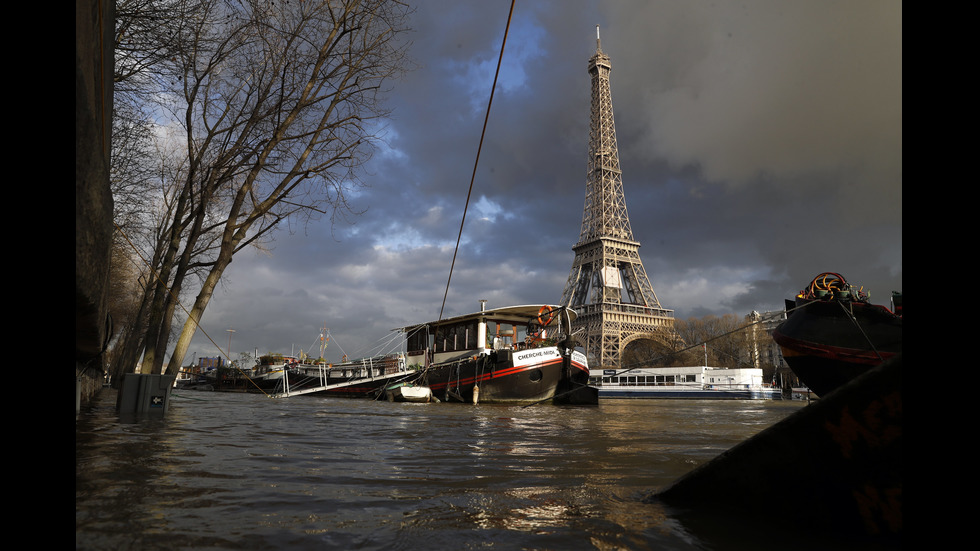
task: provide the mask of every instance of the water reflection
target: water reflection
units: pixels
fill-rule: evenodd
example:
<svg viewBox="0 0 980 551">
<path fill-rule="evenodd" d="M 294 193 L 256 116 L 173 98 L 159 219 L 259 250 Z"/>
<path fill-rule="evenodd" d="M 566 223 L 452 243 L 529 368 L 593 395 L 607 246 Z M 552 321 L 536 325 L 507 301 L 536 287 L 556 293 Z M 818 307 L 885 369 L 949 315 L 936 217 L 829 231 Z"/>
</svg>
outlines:
<svg viewBox="0 0 980 551">
<path fill-rule="evenodd" d="M 527 408 L 488 405 L 410 404 L 329 399 L 270 400 L 262 396 L 206 393 L 174 397 L 166 420 L 122 423 L 110 405 L 87 413 L 76 424 L 76 547 L 80 549 L 260 548 L 347 548 L 378 549 L 455 548 L 654 549 L 704 549 L 669 509 L 640 499 L 794 410 L 756 403 L 607 403 L 585 408 L 546 406 Z"/>
</svg>

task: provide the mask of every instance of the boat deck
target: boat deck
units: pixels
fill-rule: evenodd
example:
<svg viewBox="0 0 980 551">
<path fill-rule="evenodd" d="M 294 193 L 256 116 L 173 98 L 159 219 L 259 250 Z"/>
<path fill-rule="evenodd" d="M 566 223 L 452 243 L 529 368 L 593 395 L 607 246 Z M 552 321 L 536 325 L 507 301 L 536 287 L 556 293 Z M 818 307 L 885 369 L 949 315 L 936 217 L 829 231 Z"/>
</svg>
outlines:
<svg viewBox="0 0 980 551">
<path fill-rule="evenodd" d="M 416 370 L 404 370 L 371 377 L 359 378 L 339 383 L 310 387 L 306 387 L 296 390 L 286 390 L 273 395 L 274 398 L 284 398 L 301 395 L 311 394 L 350 387 L 356 385 L 361 385 L 365 383 L 385 381 L 402 377 L 409 374 L 416 373 Z"/>
</svg>

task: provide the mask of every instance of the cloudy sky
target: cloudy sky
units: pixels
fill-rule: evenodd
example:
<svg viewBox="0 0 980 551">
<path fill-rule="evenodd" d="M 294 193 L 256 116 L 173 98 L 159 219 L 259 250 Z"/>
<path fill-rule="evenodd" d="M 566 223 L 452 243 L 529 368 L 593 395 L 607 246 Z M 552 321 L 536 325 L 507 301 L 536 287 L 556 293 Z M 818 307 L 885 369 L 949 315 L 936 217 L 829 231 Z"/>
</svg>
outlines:
<svg viewBox="0 0 980 551">
<path fill-rule="evenodd" d="M 627 205 L 643 263 L 662 306 L 681 318 L 776 309 L 820 272 L 835 271 L 871 291 L 873 300 L 887 304 L 891 290 L 902 290 L 902 3 L 889 0 L 849 1 L 517 0 L 444 316 L 477 311 L 480 298 L 495 306 L 559 301 L 574 257 L 584 202 L 590 102 L 587 62 L 596 49 L 595 26 L 600 24 L 602 50 L 612 58 L 612 95 Z M 439 317 L 511 1 L 421 0 L 413 17 L 410 54 L 418 67 L 396 83 L 388 104 L 394 110 L 385 132 L 386 141 L 365 169 L 365 187 L 351 197 L 354 209 L 364 213 L 342 221 L 284 227 L 266 252 L 247 251 L 236 257 L 209 306 L 188 356 L 213 356 L 231 340 L 232 352 L 315 352 L 319 327 L 327 326 L 333 338 L 326 354 L 329 361 L 394 350 L 390 329 Z"/>
</svg>

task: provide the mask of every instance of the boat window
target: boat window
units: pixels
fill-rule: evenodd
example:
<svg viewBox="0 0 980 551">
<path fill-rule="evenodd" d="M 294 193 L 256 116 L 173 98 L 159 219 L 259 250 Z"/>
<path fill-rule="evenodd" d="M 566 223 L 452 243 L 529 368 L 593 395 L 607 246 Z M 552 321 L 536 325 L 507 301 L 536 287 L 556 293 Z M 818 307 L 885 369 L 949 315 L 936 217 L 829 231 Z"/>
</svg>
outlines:
<svg viewBox="0 0 980 551">
<path fill-rule="evenodd" d="M 435 352 L 447 352 L 467 350 L 476 348 L 477 336 L 477 325 L 475 321 L 461 323 L 443 326 L 436 328 L 434 348 Z"/>
<path fill-rule="evenodd" d="M 478 335 L 477 322 L 473 321 L 465 325 L 465 332 L 464 330 L 465 338 L 463 344 L 464 348 L 468 350 L 477 348 L 477 337 Z"/>
<path fill-rule="evenodd" d="M 448 350 L 454 350 L 454 340 L 450 325 L 436 328 L 434 350 L 436 352 L 444 352 Z"/>
<path fill-rule="evenodd" d="M 443 352 L 449 350 L 453 350 L 454 348 L 451 343 L 453 342 L 451 328 L 450 326 L 444 326 L 436 328 L 435 336 L 434 351 L 437 352 Z"/>
<path fill-rule="evenodd" d="M 518 345 L 523 346 L 527 335 L 527 326 L 524 324 L 514 324 L 489 320 L 487 322 L 487 335 L 488 343 L 493 343 L 493 348 L 497 349 L 508 348 L 517 348 Z"/>
<path fill-rule="evenodd" d="M 407 342 L 407 352 L 413 352 L 422 351 L 428 348 L 429 345 L 428 340 L 429 334 L 426 327 L 418 328 L 408 335 Z"/>
</svg>

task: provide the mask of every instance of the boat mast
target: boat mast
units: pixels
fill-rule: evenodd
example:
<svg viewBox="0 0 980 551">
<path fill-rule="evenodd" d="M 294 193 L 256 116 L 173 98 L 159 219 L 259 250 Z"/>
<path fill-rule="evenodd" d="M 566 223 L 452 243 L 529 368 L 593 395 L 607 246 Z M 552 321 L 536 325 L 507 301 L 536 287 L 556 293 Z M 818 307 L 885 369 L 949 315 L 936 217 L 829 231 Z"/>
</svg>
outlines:
<svg viewBox="0 0 980 551">
<path fill-rule="evenodd" d="M 327 341 L 330 339 L 326 335 L 329 330 L 325 327 L 325 323 L 321 329 L 320 338 L 320 350 L 319 359 L 325 361 L 325 350 L 327 346 Z"/>
</svg>

